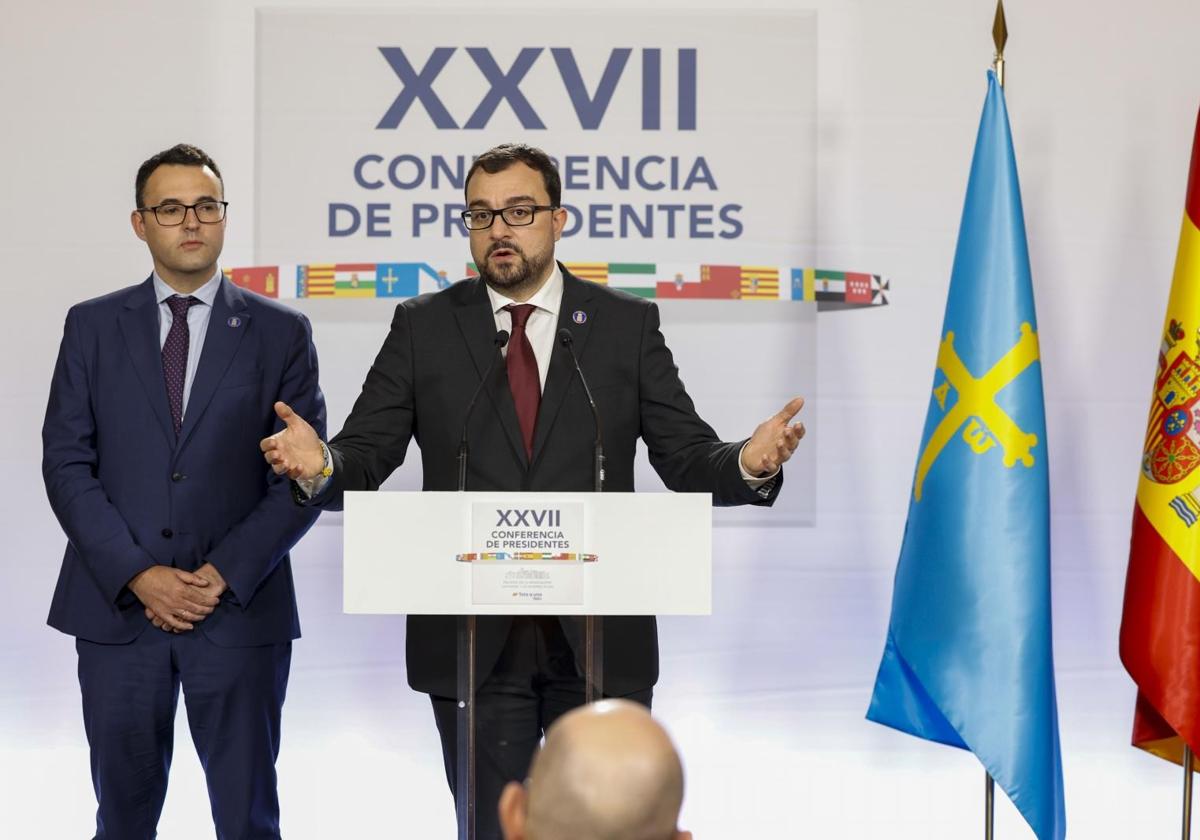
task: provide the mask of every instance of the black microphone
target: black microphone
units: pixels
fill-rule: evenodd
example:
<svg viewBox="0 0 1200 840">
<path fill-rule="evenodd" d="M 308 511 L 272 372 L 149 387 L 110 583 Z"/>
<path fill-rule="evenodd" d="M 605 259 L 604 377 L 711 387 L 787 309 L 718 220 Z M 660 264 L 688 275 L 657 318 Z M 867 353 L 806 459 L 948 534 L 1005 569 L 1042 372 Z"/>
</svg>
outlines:
<svg viewBox="0 0 1200 840">
<path fill-rule="evenodd" d="M 492 358 L 479 383 L 474 391 L 468 404 L 462 425 L 462 430 L 458 455 L 458 490 L 463 492 L 466 488 L 468 453 L 467 433 L 469 421 L 476 403 L 497 362 L 501 357 L 499 351 L 505 347 L 510 337 L 509 331 L 501 329 L 494 335 L 493 344 L 496 352 L 492 353 Z"/>
<path fill-rule="evenodd" d="M 558 330 L 557 337 L 559 342 L 569 353 L 582 385 L 593 416 L 596 430 L 596 435 L 594 443 L 594 492 L 602 492 L 604 477 L 604 460 L 600 416 L 573 346 L 573 334 L 565 327 Z"/>
</svg>

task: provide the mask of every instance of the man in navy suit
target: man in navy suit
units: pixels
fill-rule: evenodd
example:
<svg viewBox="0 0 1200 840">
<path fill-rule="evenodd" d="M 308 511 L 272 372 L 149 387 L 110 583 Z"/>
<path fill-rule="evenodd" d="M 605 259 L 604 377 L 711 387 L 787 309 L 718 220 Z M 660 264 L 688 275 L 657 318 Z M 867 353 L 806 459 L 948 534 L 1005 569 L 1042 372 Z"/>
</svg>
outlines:
<svg viewBox="0 0 1200 840">
<path fill-rule="evenodd" d="M 43 428 L 43 472 L 50 504 L 69 538 L 47 623 L 74 637 L 97 809 L 96 840 L 153 839 L 166 792 L 176 703 L 182 686 L 192 738 L 204 768 L 217 838 L 240 840 L 280 837 L 275 765 L 291 651 L 299 626 L 288 552 L 314 522 L 318 512 L 293 504 L 288 484 L 263 464 L 256 443 L 279 427 L 272 406 L 277 400 L 296 401 L 320 428 L 325 416 L 309 322 L 301 315 L 232 285 L 217 267 L 226 225 L 223 183 L 216 162 L 194 146 L 178 145 L 147 160 L 137 172 L 133 231 L 149 248 L 155 271 L 142 283 L 78 304 L 68 312 Z"/>
</svg>

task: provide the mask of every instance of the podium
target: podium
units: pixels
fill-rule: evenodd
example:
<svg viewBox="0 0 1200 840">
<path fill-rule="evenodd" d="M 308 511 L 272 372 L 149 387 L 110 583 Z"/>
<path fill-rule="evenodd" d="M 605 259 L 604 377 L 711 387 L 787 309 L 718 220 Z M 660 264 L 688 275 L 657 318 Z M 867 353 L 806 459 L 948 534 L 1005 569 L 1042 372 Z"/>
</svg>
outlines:
<svg viewBox="0 0 1200 840">
<path fill-rule="evenodd" d="M 458 615 L 458 773 L 456 803 L 459 840 L 475 840 L 475 637 L 476 615 L 575 615 L 584 617 L 584 679 L 587 702 L 603 697 L 603 615 L 707 615 L 711 613 L 711 495 L 704 493 L 516 493 L 474 492 L 346 492 L 344 510 L 344 611 L 349 614 Z"/>
</svg>

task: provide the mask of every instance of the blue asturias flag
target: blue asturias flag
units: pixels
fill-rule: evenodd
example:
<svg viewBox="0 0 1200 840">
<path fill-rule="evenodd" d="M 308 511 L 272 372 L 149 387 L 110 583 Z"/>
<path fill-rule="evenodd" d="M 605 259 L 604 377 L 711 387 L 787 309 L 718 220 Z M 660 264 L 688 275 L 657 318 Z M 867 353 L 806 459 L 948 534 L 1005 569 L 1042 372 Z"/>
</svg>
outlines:
<svg viewBox="0 0 1200 840">
<path fill-rule="evenodd" d="M 867 718 L 914 735 L 972 751 L 1020 811 L 1040 840 L 1059 840 L 1065 836 L 1064 800 L 1052 652 L 1048 472 L 1040 354 L 1021 199 L 1003 90 L 991 72 L 968 184 L 931 395 L 896 576 L 888 635 Z"/>
</svg>

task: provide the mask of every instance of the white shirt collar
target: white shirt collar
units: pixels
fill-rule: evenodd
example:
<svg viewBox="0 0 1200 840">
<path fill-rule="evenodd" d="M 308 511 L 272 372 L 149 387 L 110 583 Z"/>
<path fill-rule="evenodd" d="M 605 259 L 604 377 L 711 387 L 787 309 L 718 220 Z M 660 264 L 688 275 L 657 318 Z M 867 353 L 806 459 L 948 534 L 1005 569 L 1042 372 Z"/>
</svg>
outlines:
<svg viewBox="0 0 1200 840">
<path fill-rule="evenodd" d="M 563 277 L 559 265 L 555 261 L 552 273 L 540 289 L 526 303 L 534 305 L 539 309 L 550 313 L 556 320 L 561 305 L 563 286 Z M 485 284 L 494 315 L 515 301 L 508 298 Z"/>
<path fill-rule="evenodd" d="M 214 276 L 190 295 L 206 305 L 213 306 L 220 284 L 222 273 L 219 267 L 215 270 Z M 153 272 L 152 277 L 156 295 L 156 302 L 162 304 L 166 299 L 179 293 L 169 286 L 157 273 Z"/>
</svg>

